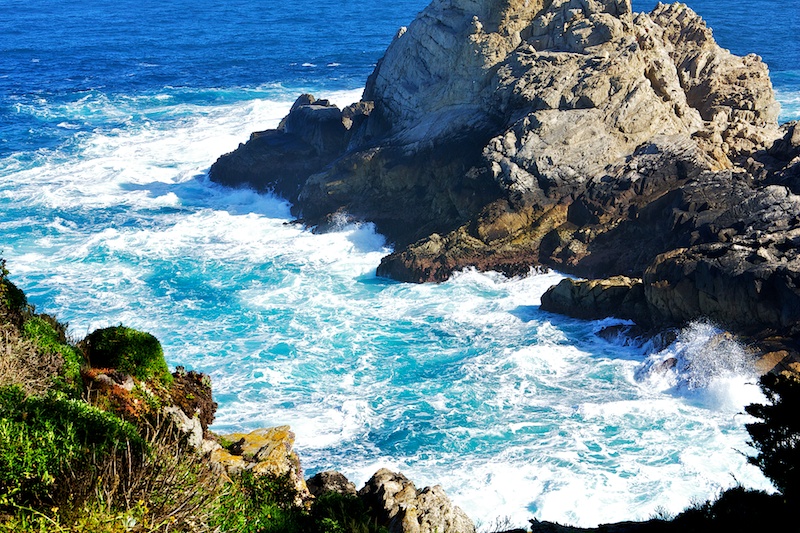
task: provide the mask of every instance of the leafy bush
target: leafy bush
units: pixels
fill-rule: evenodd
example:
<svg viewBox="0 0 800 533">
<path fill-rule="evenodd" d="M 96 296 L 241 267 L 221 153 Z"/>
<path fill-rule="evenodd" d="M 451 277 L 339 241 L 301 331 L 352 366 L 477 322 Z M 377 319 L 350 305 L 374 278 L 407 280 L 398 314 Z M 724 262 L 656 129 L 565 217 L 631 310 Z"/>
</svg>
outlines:
<svg viewBox="0 0 800 533">
<path fill-rule="evenodd" d="M 18 311 L 27 307 L 27 299 L 24 293 L 8 279 L 9 272 L 6 266 L 6 260 L 0 257 L 0 304 L 9 310 Z"/>
<path fill-rule="evenodd" d="M 50 390 L 61 374 L 64 363 L 63 357 L 59 354 L 41 350 L 35 342 L 21 335 L 19 329 L 8 323 L 4 323 L 0 320 L 0 374 L 0 386 L 17 385 L 23 388 L 29 394 L 43 394 Z"/>
<path fill-rule="evenodd" d="M 171 383 L 172 377 L 168 369 L 160 342 L 151 334 L 120 325 L 96 330 L 89 335 L 84 341 L 88 358 L 91 365 L 96 368 L 112 368 L 145 381 L 155 378 L 165 384 Z"/>
<path fill-rule="evenodd" d="M 800 382 L 797 378 L 771 374 L 767 374 L 761 378 L 761 387 L 771 404 L 754 404 L 746 407 L 746 412 L 761 421 L 746 425 L 751 437 L 751 443 L 758 451 L 757 456 L 749 458 L 750 462 L 759 467 L 783 494 L 787 501 L 797 501 L 800 497 L 800 421 L 796 409 L 800 402 Z"/>
<path fill-rule="evenodd" d="M 749 490 L 739 486 L 723 492 L 716 500 L 698 504 L 678 515 L 674 520 L 663 524 L 663 530 L 684 533 L 703 533 L 743 531 L 783 531 L 781 524 L 787 523 L 787 509 L 780 497 L 760 491 Z"/>
<path fill-rule="evenodd" d="M 314 529 L 322 533 L 389 533 L 386 528 L 378 525 L 377 518 L 370 516 L 363 502 L 357 496 L 328 492 L 319 496 L 315 501 L 311 511 L 311 516 L 315 525 Z"/>
<path fill-rule="evenodd" d="M 219 506 L 219 498 L 224 481 L 209 465 L 207 461 L 181 445 L 175 429 L 169 423 L 155 427 L 147 428 L 146 450 L 120 446 L 118 453 L 102 455 L 90 454 L 84 465 L 66 470 L 57 480 L 53 500 L 48 505 L 28 506 L 11 501 L 0 492 L 0 532 L 26 533 L 31 532 L 111 533 L 136 531 L 143 532 L 164 532 L 221 533 L 207 524 Z"/>
</svg>

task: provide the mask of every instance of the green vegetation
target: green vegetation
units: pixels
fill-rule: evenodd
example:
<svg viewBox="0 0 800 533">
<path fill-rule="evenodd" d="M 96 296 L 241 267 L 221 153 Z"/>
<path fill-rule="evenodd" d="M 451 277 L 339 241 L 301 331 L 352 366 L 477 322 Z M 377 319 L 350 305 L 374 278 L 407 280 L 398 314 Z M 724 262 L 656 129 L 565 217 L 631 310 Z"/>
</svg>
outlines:
<svg viewBox="0 0 800 533">
<path fill-rule="evenodd" d="M 354 496 L 330 492 L 317 497 L 308 510 L 295 505 L 297 494 L 288 476 L 273 477 L 256 476 L 245 470 L 228 489 L 220 502 L 219 513 L 211 523 L 224 531 L 244 533 L 388 533 L 386 528 L 378 526 L 375 519 L 371 517 L 361 500 Z"/>
<path fill-rule="evenodd" d="M 78 344 L 68 339 L 66 326 L 47 314 L 37 314 L 20 290 L 9 281 L 4 259 L 0 259 L 0 533 L 76 532 L 81 533 L 165 532 L 264 533 L 273 532 L 382 533 L 356 497 L 327 494 L 310 503 L 302 502 L 288 477 L 256 476 L 247 471 L 231 479 L 214 469 L 209 460 L 190 448 L 183 433 L 161 417 L 161 407 L 175 404 L 187 413 L 198 413 L 204 431 L 212 421 L 216 405 L 213 401 L 208 376 L 178 367 L 174 376 L 169 373 L 159 341 L 152 335 L 122 326 L 99 329 Z"/>
<path fill-rule="evenodd" d="M 221 500 L 217 514 L 213 517 L 211 525 L 216 526 L 223 531 L 233 531 L 243 533 L 302 532 L 304 511 L 294 505 L 295 491 L 288 476 L 278 477 L 256 476 L 245 470 L 228 489 Z"/>
<path fill-rule="evenodd" d="M 66 392 L 80 393 L 81 381 L 80 371 L 85 362 L 83 355 L 78 349 L 68 343 L 66 336 L 66 328 L 49 315 L 34 315 L 23 322 L 23 336 L 34 342 L 40 350 L 52 354 L 57 354 L 63 359 L 63 366 L 56 380 L 56 385 Z"/>
<path fill-rule="evenodd" d="M 142 380 L 158 379 L 165 384 L 169 384 L 173 379 L 168 369 L 160 342 L 151 334 L 120 325 L 97 330 L 91 333 L 85 340 L 86 349 L 91 365 L 96 368 L 112 368 Z"/>
<path fill-rule="evenodd" d="M 113 414 L 98 409 L 82 401 L 68 398 L 58 392 L 51 392 L 45 397 L 26 396 L 21 388 L 12 385 L 0 388 L 0 491 L 13 501 L 33 501 L 40 502 L 53 500 L 54 482 L 64 474 L 66 469 L 82 468 L 90 452 L 96 456 L 101 457 L 114 452 L 121 442 L 138 450 L 144 449 L 144 442 L 136 429 Z"/>
<path fill-rule="evenodd" d="M 798 378 L 767 374 L 761 380 L 762 389 L 770 402 L 766 405 L 756 404 L 746 407 L 747 413 L 761 420 L 747 425 L 752 440 L 751 444 L 759 451 L 756 456 L 749 459 L 751 463 L 759 467 L 781 492 L 788 503 L 792 505 L 800 500 L 800 419 L 796 410 L 800 402 L 800 382 Z"/>
<path fill-rule="evenodd" d="M 375 519 L 371 517 L 363 502 L 355 496 L 329 492 L 317 498 L 311 511 L 311 516 L 317 532 L 324 533 L 387 533 L 386 528 L 378 525 Z"/>
<path fill-rule="evenodd" d="M 0 305 L 6 309 L 15 311 L 19 311 L 27 307 L 27 299 L 22 290 L 21 290 L 8 279 L 9 272 L 6 266 L 6 260 L 0 257 Z"/>
</svg>

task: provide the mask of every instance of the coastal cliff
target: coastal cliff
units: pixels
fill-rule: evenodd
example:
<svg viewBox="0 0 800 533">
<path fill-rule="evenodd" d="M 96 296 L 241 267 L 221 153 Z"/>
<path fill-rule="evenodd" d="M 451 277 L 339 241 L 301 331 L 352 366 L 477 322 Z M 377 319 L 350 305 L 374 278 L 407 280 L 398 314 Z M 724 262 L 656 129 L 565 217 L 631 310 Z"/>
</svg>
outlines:
<svg viewBox="0 0 800 533">
<path fill-rule="evenodd" d="M 289 199 L 302 221 L 319 229 L 345 221 L 369 220 L 395 244 L 395 252 L 381 260 L 378 274 L 411 282 L 442 281 L 466 266 L 518 275 L 543 267 L 587 278 L 606 278 L 621 275 L 643 280 L 642 301 L 616 314 L 646 322 L 673 326 L 706 316 L 731 329 L 763 338 L 780 334 L 786 353 L 792 355 L 800 308 L 797 256 L 800 137 L 794 124 L 777 126 L 778 109 L 766 65 L 755 54 L 740 58 L 719 47 L 703 20 L 684 4 L 659 5 L 649 14 L 634 14 L 627 0 L 551 0 L 525 1 L 435 0 L 406 28 L 401 29 L 368 80 L 362 100 L 342 110 L 306 94 L 300 98 L 277 129 L 253 134 L 249 142 L 221 158 L 209 169 L 212 181 L 273 191 Z M 571 314 L 569 302 L 547 298 L 545 308 Z"/>
</svg>

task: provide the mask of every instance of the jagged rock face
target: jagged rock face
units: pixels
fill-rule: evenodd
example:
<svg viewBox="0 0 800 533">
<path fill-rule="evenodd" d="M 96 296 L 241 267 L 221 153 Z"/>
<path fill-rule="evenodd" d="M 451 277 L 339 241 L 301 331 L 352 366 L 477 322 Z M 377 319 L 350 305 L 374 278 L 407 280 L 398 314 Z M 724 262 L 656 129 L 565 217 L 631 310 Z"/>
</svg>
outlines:
<svg viewBox="0 0 800 533">
<path fill-rule="evenodd" d="M 649 324 L 649 312 L 644 294 L 644 289 L 641 279 L 618 276 L 607 279 L 595 280 L 575 280 L 566 278 L 546 292 L 542 297 L 541 310 L 564 314 L 583 319 L 599 319 L 610 317 L 635 320 Z"/>
<path fill-rule="evenodd" d="M 547 34 L 560 23 L 563 30 L 564 16 L 580 10 L 612 18 L 630 14 L 630 0 L 494 0 L 434 0 L 407 29 L 401 29 L 368 82 L 363 99 L 376 102 L 376 113 L 371 119 L 385 125 L 387 135 L 398 138 L 404 143 L 425 142 L 464 129 L 480 129 L 500 111 L 491 103 L 496 89 L 495 71 L 527 39 L 535 39 Z M 585 35 L 579 31 L 572 38 L 576 43 L 602 39 L 604 35 Z"/>
<path fill-rule="evenodd" d="M 585 277 L 642 276 L 650 312 L 664 322 L 680 322 L 706 314 L 734 327 L 796 329 L 794 256 L 791 251 L 796 215 L 792 198 L 767 185 L 800 194 L 800 135 L 795 125 L 777 128 L 778 109 L 766 67 L 758 56 L 737 57 L 719 47 L 702 19 L 684 4 L 660 5 L 651 14 L 633 14 L 628 0 L 434 0 L 392 43 L 366 85 L 363 101 L 342 112 L 311 101 L 299 101 L 279 130 L 262 134 L 212 167 L 211 178 L 228 183 L 239 173 L 245 182 L 260 183 L 271 158 L 286 177 L 270 178 L 271 187 L 293 200 L 309 225 L 324 225 L 332 219 L 370 219 L 398 248 L 381 262 L 377 273 L 406 281 L 443 281 L 454 271 L 470 266 L 517 276 L 542 265 Z M 780 244 L 762 246 L 752 227 Z M 737 287 L 735 299 L 720 293 L 728 282 Z M 767 300 L 780 292 L 779 312 Z M 751 230 L 740 225 L 754 216 Z"/>
<path fill-rule="evenodd" d="M 695 166 L 705 170 L 729 168 L 735 159 L 777 138 L 777 106 L 765 67 L 756 56 L 736 57 L 718 47 L 702 20 L 684 5 L 660 6 L 651 14 L 632 15 L 629 0 L 435 0 L 394 40 L 368 82 L 363 101 L 344 113 L 306 98 L 299 101 L 277 131 L 262 133 L 212 167 L 211 178 L 224 183 L 245 182 L 289 196 L 309 225 L 325 224 L 336 213 L 373 221 L 399 247 L 436 233 L 444 240 L 436 280 L 465 265 L 521 271 L 523 263 L 547 262 L 539 247 L 542 236 L 563 223 L 563 207 L 585 191 L 594 179 L 616 179 L 642 146 L 661 136 L 691 155 Z M 420 270 L 386 265 L 381 272 Z M 509 225 L 508 210 L 524 214 Z M 403 261 L 414 260 L 416 251 L 405 249 Z M 502 220 L 491 220 L 492 212 L 502 213 Z M 497 228 L 508 238 L 503 243 Z M 349 119 L 360 108 L 356 121 Z"/>
<path fill-rule="evenodd" d="M 774 97 L 767 68 L 758 56 L 752 54 L 743 58 L 735 56 L 716 45 L 711 30 L 696 15 L 677 4 L 658 6 L 649 17 L 663 30 L 665 40 L 672 45 L 669 52 L 676 67 L 680 83 L 690 106 L 699 111 L 701 116 L 706 123 L 701 138 L 708 139 L 701 143 L 719 158 L 724 160 L 723 155 L 737 157 L 764 147 L 774 140 L 779 107 Z"/>
<path fill-rule="evenodd" d="M 475 526 L 463 511 L 458 507 L 453 505 L 440 486 L 428 487 L 418 491 L 413 483 L 401 474 L 394 473 L 386 469 L 380 469 L 357 494 L 377 518 L 379 525 L 386 527 L 390 533 L 475 533 Z"/>
<path fill-rule="evenodd" d="M 769 186 L 729 209 L 716 221 L 720 228 L 718 241 L 673 250 L 658 257 L 646 271 L 644 277 L 646 299 L 656 316 L 676 323 L 690 318 L 707 317 L 736 331 L 753 333 L 769 329 L 777 330 L 790 335 L 800 333 L 800 222 L 800 198 L 781 186 Z"/>
<path fill-rule="evenodd" d="M 632 16 L 627 8 L 586 2 L 562 1 L 543 7 L 520 34 L 525 39 L 501 62 L 495 63 L 488 112 L 506 125 L 484 148 L 484 171 L 505 191 L 505 195 L 462 228 L 400 251 L 383 262 L 379 272 L 408 280 L 445 280 L 449 270 L 472 266 L 519 273 L 523 263 L 542 263 L 581 274 L 641 274 L 651 259 L 669 248 L 649 249 L 626 269 L 600 260 L 583 260 L 581 256 L 604 251 L 612 241 L 592 245 L 595 236 L 607 234 L 628 217 L 613 219 L 609 214 L 631 208 L 638 213 L 648 202 L 686 182 L 686 174 L 730 168 L 745 155 L 767 146 L 780 135 L 776 123 L 778 109 L 765 66 L 755 55 L 740 59 L 717 46 L 703 20 L 683 5 L 660 6 L 650 15 Z M 573 220 L 585 205 L 567 206 L 578 198 L 602 214 L 598 228 L 586 230 L 576 239 L 571 236 L 585 225 Z M 666 175 L 661 188 L 633 200 L 631 180 Z M 611 188 L 623 194 L 633 205 L 606 193 Z M 660 153 L 660 168 L 652 162 L 652 151 Z M 491 212 L 503 214 L 494 220 Z"/>
<path fill-rule="evenodd" d="M 378 272 L 409 281 L 443 280 L 454 270 L 468 266 L 518 273 L 528 270 L 522 265 L 548 264 L 567 271 L 588 274 L 640 274 L 655 256 L 669 248 L 655 246 L 627 265 L 607 265 L 608 260 L 582 258 L 593 253 L 603 255 L 609 244 L 619 244 L 620 230 L 609 233 L 630 216 L 609 216 L 627 209 L 638 213 L 649 203 L 686 182 L 687 174 L 729 168 L 743 155 L 764 147 L 780 135 L 776 125 L 777 108 L 765 65 L 755 56 L 739 58 L 718 47 L 702 20 L 684 5 L 660 6 L 650 15 L 632 16 L 626 4 L 556 1 L 527 10 L 519 44 L 502 60 L 492 63 L 491 94 L 481 92 L 484 114 L 504 125 L 483 149 L 483 164 L 474 171 L 495 181 L 505 193 L 465 225 L 449 234 L 441 233 L 384 260 Z M 605 217 L 573 239 L 575 230 L 584 228 L 579 212 L 589 205 Z M 637 188 L 630 183 L 640 178 L 662 182 L 658 189 L 632 199 Z M 603 242 L 592 245 L 595 236 L 605 235 Z M 661 155 L 657 165 L 652 161 L 653 151 Z M 612 189 L 624 197 L 622 201 L 608 191 Z M 375 72 L 385 77 L 385 64 Z M 376 111 L 383 105 L 376 99 Z"/>
</svg>

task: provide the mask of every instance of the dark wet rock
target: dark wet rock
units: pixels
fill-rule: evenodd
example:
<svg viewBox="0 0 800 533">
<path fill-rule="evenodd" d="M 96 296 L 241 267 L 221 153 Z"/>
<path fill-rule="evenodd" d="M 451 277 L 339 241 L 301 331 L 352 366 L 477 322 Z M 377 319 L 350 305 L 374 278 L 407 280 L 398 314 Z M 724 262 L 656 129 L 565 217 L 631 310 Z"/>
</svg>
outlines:
<svg viewBox="0 0 800 533">
<path fill-rule="evenodd" d="M 746 201 L 732 207 L 718 218 L 719 232 L 727 237 L 721 242 L 710 242 L 673 250 L 659 256 L 647 270 L 644 277 L 646 299 L 655 315 L 669 322 L 681 322 L 706 317 L 725 327 L 744 333 L 752 333 L 772 329 L 794 335 L 800 332 L 800 256 L 798 245 L 800 241 L 800 197 L 792 194 L 784 187 L 770 186 L 755 193 Z"/>
<path fill-rule="evenodd" d="M 351 482 L 342 474 L 336 471 L 323 471 L 306 480 L 306 484 L 310 493 L 316 497 L 332 492 L 344 495 L 350 495 L 355 496 L 357 492 L 355 485 Z"/>
<path fill-rule="evenodd" d="M 222 156 L 212 166 L 208 174 L 212 181 L 229 186 L 247 186 L 260 191 L 270 191 L 296 202 L 299 193 L 309 176 L 321 171 L 343 153 L 349 141 L 350 126 L 360 122 L 360 117 L 369 113 L 369 106 L 352 106 L 345 113 L 327 101 L 318 101 L 312 95 L 304 94 L 296 100 L 288 116 L 284 118 L 277 129 L 253 133 L 247 143 L 241 144 L 237 150 Z"/>
<path fill-rule="evenodd" d="M 567 278 L 548 290 L 542 297 L 541 309 L 584 319 L 601 319 L 607 317 L 614 317 L 633 320 L 647 324 L 650 317 L 641 280 L 622 276 L 599 280 L 575 280 Z"/>
</svg>

